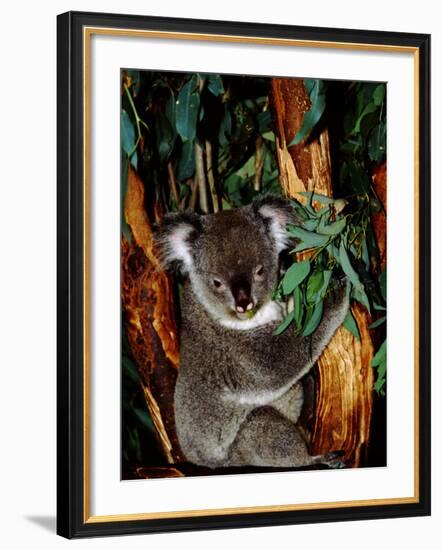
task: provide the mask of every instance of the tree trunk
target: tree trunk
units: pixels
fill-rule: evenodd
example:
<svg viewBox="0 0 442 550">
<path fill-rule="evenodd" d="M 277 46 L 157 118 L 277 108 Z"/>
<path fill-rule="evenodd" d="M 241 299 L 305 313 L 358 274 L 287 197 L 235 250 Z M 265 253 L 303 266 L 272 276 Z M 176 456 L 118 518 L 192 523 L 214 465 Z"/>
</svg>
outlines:
<svg viewBox="0 0 442 550">
<path fill-rule="evenodd" d="M 340 450 L 344 451 L 344 460 L 347 466 L 358 467 L 363 462 L 369 439 L 372 407 L 373 374 L 371 364 L 373 349 L 368 327 L 370 317 L 364 308 L 356 304 L 351 307 L 361 335 L 360 342 L 343 327 L 339 328 L 317 363 L 315 409 L 311 443 L 311 454 L 320 454 Z M 276 130 L 276 147 L 281 185 L 286 195 L 305 203 L 306 199 L 298 192 L 311 191 L 332 197 L 331 166 L 328 129 L 324 129 L 307 142 L 287 147 L 302 125 L 304 114 L 309 110 L 311 103 L 301 79 L 274 78 L 271 86 L 272 104 Z"/>
<path fill-rule="evenodd" d="M 144 206 L 144 185 L 133 169 L 129 167 L 127 192 L 125 206 L 125 216 L 132 233 L 132 241 L 130 245 L 124 237 L 122 243 L 122 298 L 126 330 L 129 344 L 141 378 L 145 399 L 165 457 L 168 463 L 172 464 L 182 459 L 175 428 L 173 396 L 179 361 L 179 348 L 174 290 L 171 276 L 158 268 L 158 261 L 153 244 L 151 224 Z"/>
</svg>

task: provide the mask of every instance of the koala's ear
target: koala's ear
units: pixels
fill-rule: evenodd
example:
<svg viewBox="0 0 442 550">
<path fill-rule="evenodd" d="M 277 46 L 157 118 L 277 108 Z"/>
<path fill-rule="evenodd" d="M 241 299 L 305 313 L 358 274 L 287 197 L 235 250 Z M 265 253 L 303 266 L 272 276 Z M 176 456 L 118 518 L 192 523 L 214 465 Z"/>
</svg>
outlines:
<svg viewBox="0 0 442 550">
<path fill-rule="evenodd" d="M 293 243 L 286 231 L 287 224 L 297 224 L 299 221 L 293 208 L 288 200 L 280 196 L 272 195 L 263 195 L 258 197 L 252 202 L 252 211 L 263 220 L 274 240 L 278 252 L 290 247 Z"/>
<path fill-rule="evenodd" d="M 167 214 L 155 229 L 154 234 L 155 243 L 158 249 L 160 264 L 165 269 L 169 269 L 174 267 L 178 267 L 184 272 L 188 272 L 191 268 L 193 264 L 192 247 L 195 241 L 202 232 L 202 225 L 201 218 L 198 214 L 186 212 Z"/>
</svg>

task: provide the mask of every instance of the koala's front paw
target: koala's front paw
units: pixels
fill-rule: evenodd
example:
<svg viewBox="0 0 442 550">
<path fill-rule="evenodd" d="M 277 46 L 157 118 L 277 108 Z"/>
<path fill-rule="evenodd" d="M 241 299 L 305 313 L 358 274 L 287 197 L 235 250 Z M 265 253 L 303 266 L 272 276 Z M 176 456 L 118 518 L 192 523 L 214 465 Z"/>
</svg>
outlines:
<svg viewBox="0 0 442 550">
<path fill-rule="evenodd" d="M 341 324 L 346 316 L 348 312 L 349 306 L 349 289 L 350 283 L 346 276 L 336 279 L 327 299 L 326 305 L 330 310 L 334 312 L 334 315 L 340 319 Z"/>
</svg>

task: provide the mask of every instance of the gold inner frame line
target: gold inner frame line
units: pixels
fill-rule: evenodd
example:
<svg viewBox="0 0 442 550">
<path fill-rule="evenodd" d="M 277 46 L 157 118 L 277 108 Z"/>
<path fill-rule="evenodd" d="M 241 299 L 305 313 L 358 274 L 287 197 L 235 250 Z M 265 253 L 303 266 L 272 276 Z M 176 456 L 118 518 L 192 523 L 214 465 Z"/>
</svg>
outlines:
<svg viewBox="0 0 442 550">
<path fill-rule="evenodd" d="M 84 430 L 84 523 L 94 523 L 156 519 L 202 517 L 221 515 L 308 510 L 415 503 L 419 502 L 419 253 L 419 67 L 419 51 L 417 47 L 359 43 L 270 38 L 266 37 L 248 37 L 231 35 L 107 28 L 108 27 L 84 27 L 83 31 L 84 135 L 83 165 L 84 171 L 84 271 L 83 275 L 84 291 L 84 396 L 83 410 Z M 414 495 L 409 497 L 329 502 L 191 510 L 95 516 L 91 516 L 90 467 L 90 302 L 90 118 L 90 52 L 91 38 L 94 34 L 99 35 L 164 39 L 240 43 L 294 47 L 325 48 L 377 52 L 402 53 L 412 53 L 414 64 L 414 222 L 415 226 L 414 291 L 414 340 L 415 344 L 414 363 Z"/>
</svg>

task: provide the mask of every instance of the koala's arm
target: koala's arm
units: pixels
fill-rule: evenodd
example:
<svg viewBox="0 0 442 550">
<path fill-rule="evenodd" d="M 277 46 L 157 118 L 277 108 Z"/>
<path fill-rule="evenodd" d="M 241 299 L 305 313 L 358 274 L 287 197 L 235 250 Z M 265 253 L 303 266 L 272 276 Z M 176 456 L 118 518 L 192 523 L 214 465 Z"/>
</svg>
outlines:
<svg viewBox="0 0 442 550">
<path fill-rule="evenodd" d="M 277 337 L 273 333 L 277 325 L 263 327 L 248 335 L 239 335 L 241 342 L 241 353 L 236 370 L 238 384 L 232 393 L 232 397 L 244 402 L 260 404 L 265 404 L 265 394 L 269 402 L 281 395 L 293 384 L 306 374 L 317 360 L 337 329 L 343 322 L 347 314 L 349 305 L 347 300 L 345 287 L 340 287 L 325 300 L 323 317 L 316 331 L 309 338 L 296 335 L 293 325 Z"/>
</svg>

